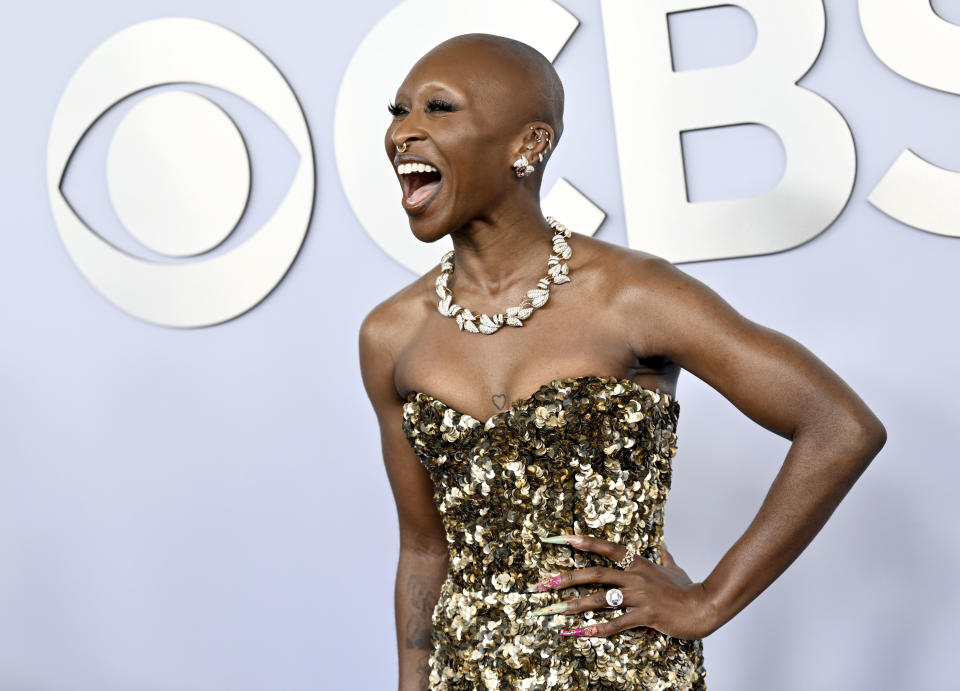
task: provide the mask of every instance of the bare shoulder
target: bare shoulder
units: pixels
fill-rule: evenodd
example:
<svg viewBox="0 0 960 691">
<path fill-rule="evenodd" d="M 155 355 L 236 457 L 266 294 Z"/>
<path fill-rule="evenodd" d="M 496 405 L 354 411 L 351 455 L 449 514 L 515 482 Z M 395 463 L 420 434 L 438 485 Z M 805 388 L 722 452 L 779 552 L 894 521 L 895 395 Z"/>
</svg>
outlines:
<svg viewBox="0 0 960 691">
<path fill-rule="evenodd" d="M 358 342 L 361 373 L 367 394 L 376 409 L 399 401 L 400 397 L 394 384 L 394 372 L 399 353 L 416 333 L 422 321 L 429 312 L 430 304 L 426 299 L 432 293 L 425 288 L 434 281 L 439 268 L 439 264 L 430 271 L 374 306 L 363 319 L 359 328 Z"/>
<path fill-rule="evenodd" d="M 429 291 L 422 290 L 433 272 L 428 273 L 374 306 L 361 322 L 358 335 L 361 373 L 364 387 L 376 414 L 384 465 L 396 504 L 400 529 L 401 549 L 439 557 L 445 560 L 448 551 L 441 518 L 432 497 L 433 484 L 425 465 L 420 461 L 408 439 L 402 423 L 405 402 L 396 389 L 394 378 L 398 353 L 402 351 L 426 314 L 423 298 L 418 298 L 417 293 L 429 295 Z"/>
<path fill-rule="evenodd" d="M 592 271 L 601 271 L 605 273 L 607 278 L 621 280 L 629 278 L 636 279 L 643 278 L 637 270 L 649 266 L 659 265 L 668 270 L 679 272 L 670 262 L 656 255 L 584 234 L 577 234 L 577 249 L 584 257 L 583 262 L 586 268 Z"/>
<path fill-rule="evenodd" d="M 658 255 L 609 243 L 604 243 L 596 248 L 606 283 L 611 286 L 608 299 L 612 310 L 623 327 L 624 337 L 637 357 L 662 356 L 699 376 L 709 378 L 720 384 L 725 377 L 712 370 L 723 369 L 723 363 L 717 359 L 722 339 L 730 349 L 742 349 L 751 341 L 753 346 L 761 342 L 768 348 L 772 345 L 772 332 L 746 318 L 709 286 Z"/>
<path fill-rule="evenodd" d="M 581 236 L 580 246 L 586 250 L 584 268 L 598 285 L 604 286 L 600 294 L 607 304 L 623 317 L 637 318 L 639 312 L 648 308 L 667 309 L 681 307 L 685 299 L 702 298 L 716 294 L 704 284 L 660 256 L 588 236 Z"/>
<path fill-rule="evenodd" d="M 609 282 L 617 288 L 609 298 L 627 341 L 637 357 L 657 355 L 668 359 L 710 385 L 755 422 L 789 439 L 800 424 L 816 416 L 829 416 L 835 423 L 855 426 L 864 437 L 874 440 L 883 436 L 882 425 L 855 392 L 825 363 L 792 337 L 746 318 L 709 286 L 659 256 L 627 248 L 614 249 L 597 244 L 598 257 Z"/>
</svg>

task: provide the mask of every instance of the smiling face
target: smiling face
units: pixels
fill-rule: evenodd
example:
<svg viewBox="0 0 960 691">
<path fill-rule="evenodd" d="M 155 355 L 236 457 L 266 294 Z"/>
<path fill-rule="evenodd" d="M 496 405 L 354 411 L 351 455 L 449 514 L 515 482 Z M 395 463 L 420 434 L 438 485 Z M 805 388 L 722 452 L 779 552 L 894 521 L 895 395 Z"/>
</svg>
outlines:
<svg viewBox="0 0 960 691">
<path fill-rule="evenodd" d="M 552 65 L 530 47 L 501 37 L 473 34 L 450 39 L 429 52 L 415 64 L 398 90 L 390 111 L 394 117 L 385 134 L 385 149 L 402 188 L 402 203 L 416 237 L 429 242 L 476 219 L 493 221 L 509 212 L 509 205 L 531 195 L 538 199 L 541 168 L 530 178 L 518 181 L 510 164 L 522 153 L 531 154 L 524 147 L 533 137 L 529 124 L 545 125 L 543 99 L 545 89 L 530 81 L 542 73 L 544 62 L 555 78 Z M 559 134 L 552 124 L 545 124 L 554 145 Z M 406 143 L 405 151 L 398 154 L 396 146 Z"/>
</svg>

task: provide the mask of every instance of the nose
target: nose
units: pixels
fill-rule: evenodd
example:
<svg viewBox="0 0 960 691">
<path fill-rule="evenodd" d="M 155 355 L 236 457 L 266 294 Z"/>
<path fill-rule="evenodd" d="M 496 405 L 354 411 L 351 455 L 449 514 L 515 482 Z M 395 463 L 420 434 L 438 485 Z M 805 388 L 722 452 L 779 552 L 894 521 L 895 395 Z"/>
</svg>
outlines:
<svg viewBox="0 0 960 691">
<path fill-rule="evenodd" d="M 417 120 L 415 115 L 412 113 L 406 116 L 397 126 L 391 134 L 391 140 L 398 151 L 405 151 L 409 142 L 421 141 L 427 138 L 426 132 Z"/>
<path fill-rule="evenodd" d="M 392 140 L 396 151 L 401 153 L 406 151 L 408 146 L 412 142 L 417 141 L 423 138 L 417 135 L 408 136 L 404 134 L 393 133 Z"/>
</svg>

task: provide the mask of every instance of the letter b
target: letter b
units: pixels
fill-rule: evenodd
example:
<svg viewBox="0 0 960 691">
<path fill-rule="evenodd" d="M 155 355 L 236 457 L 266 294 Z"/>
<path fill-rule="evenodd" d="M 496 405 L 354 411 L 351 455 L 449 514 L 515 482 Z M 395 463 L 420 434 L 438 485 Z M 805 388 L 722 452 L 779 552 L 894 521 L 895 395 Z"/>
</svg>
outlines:
<svg viewBox="0 0 960 691">
<path fill-rule="evenodd" d="M 757 25 L 757 43 L 752 53 L 740 63 L 681 72 L 673 72 L 666 15 L 673 12 L 732 4 L 691 0 L 601 0 L 627 231 L 629 244 L 677 263 L 779 252 L 804 243 L 826 229 L 841 212 L 851 194 L 856 172 L 856 156 L 852 135 L 842 116 L 825 98 L 795 84 L 818 58 L 826 28 L 821 0 L 739 0 L 733 3 L 750 13 Z M 683 131 L 753 122 L 767 126 L 779 135 L 786 151 L 786 171 L 775 188 L 758 196 L 692 203 L 687 200 L 680 137 Z"/>
</svg>

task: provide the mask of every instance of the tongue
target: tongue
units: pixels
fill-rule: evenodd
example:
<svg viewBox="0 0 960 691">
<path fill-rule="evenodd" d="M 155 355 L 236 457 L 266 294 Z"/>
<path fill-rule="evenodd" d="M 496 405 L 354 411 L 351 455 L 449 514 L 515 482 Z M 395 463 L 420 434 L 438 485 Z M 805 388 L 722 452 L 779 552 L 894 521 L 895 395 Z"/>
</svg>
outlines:
<svg viewBox="0 0 960 691">
<path fill-rule="evenodd" d="M 419 187 L 407 197 L 407 202 L 412 205 L 414 205 L 429 197 L 440 184 L 440 180 L 435 180 Z"/>
</svg>

